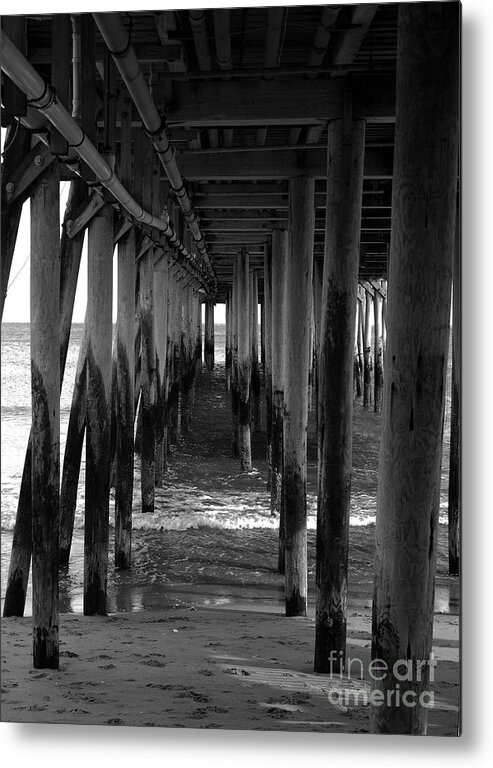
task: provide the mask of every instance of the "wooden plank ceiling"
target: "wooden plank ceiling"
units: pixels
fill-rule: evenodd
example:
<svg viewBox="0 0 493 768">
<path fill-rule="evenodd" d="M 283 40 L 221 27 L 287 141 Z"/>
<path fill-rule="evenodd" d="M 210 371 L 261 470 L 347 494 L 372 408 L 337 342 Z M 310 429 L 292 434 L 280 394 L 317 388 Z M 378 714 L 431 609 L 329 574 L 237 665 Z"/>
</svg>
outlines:
<svg viewBox="0 0 493 768">
<path fill-rule="evenodd" d="M 264 248 L 274 226 L 287 226 L 287 178 L 303 164 L 316 178 L 316 223 L 314 239 L 315 258 L 323 258 L 325 215 L 326 120 L 350 114 L 367 119 L 365 173 L 361 233 L 360 279 L 385 277 L 390 234 L 391 190 L 395 105 L 395 71 L 398 4 L 361 4 L 357 5 L 305 6 L 124 13 L 123 20 L 157 105 L 164 115 L 177 151 L 178 166 L 186 179 L 219 281 L 218 301 L 222 300 L 232 277 L 232 261 L 242 245 L 248 247 L 252 267 L 262 269 Z M 27 18 L 28 59 L 49 76 L 51 16 Z M 105 47 L 97 29 L 97 77 L 102 92 Z M 140 121 L 135 114 L 135 130 L 140 130 Z"/>
</svg>

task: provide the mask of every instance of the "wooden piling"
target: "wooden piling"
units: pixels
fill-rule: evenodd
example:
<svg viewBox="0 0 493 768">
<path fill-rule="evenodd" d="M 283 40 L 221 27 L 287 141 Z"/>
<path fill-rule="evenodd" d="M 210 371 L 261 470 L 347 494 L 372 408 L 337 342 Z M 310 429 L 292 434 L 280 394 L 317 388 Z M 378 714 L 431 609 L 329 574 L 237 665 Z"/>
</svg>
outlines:
<svg viewBox="0 0 493 768">
<path fill-rule="evenodd" d="M 125 235 L 118 242 L 117 250 L 118 266 L 117 322 L 116 343 L 116 373 L 117 395 L 116 447 L 115 528 L 114 538 L 115 554 L 115 568 L 128 569 L 131 565 L 131 549 L 134 461 L 134 417 L 135 321 L 135 283 L 136 279 L 135 252 L 135 228 L 131 227 Z M 131 149 L 131 102 L 127 97 L 121 97 L 121 148 L 119 168 L 119 174 L 123 184 L 131 183 L 133 179 Z"/>
<path fill-rule="evenodd" d="M 238 296 L 237 330 L 238 344 L 238 448 L 240 459 L 240 466 L 242 471 L 250 471 L 252 467 L 251 446 L 250 406 L 251 386 L 251 357 L 250 330 L 250 290 L 249 267 L 249 256 L 245 248 L 242 248 L 238 258 L 237 276 Z"/>
<path fill-rule="evenodd" d="M 233 277 L 231 299 L 231 334 L 232 356 L 231 391 L 231 440 L 232 454 L 236 456 L 239 452 L 238 437 L 238 268 L 237 259 L 233 259 Z"/>
<path fill-rule="evenodd" d="M 196 378 L 202 373 L 202 348 L 203 347 L 202 340 L 202 306 L 200 294 L 195 287 L 194 300 L 195 333 L 195 372 Z"/>
<path fill-rule="evenodd" d="M 315 391 L 316 422 L 318 425 L 318 375 L 319 365 L 321 324 L 322 304 L 323 266 L 323 260 L 315 259 L 313 269 L 313 318 L 314 322 L 313 333 L 313 353 L 312 362 Z"/>
<path fill-rule="evenodd" d="M 116 445 L 115 532 L 115 568 L 128 569 L 131 564 L 132 509 L 134 462 L 134 366 L 135 280 L 135 230 L 133 226 L 118 243 L 118 298 L 116 354 L 117 404 Z"/>
<path fill-rule="evenodd" d="M 168 282 L 169 272 L 167 252 L 163 252 L 161 257 L 154 267 L 154 294 L 156 298 L 155 307 L 155 355 L 156 377 L 156 416 L 155 421 L 156 431 L 155 454 L 155 483 L 157 487 L 162 487 L 167 466 L 167 442 L 168 438 L 167 419 L 167 355 L 168 333 Z"/>
<path fill-rule="evenodd" d="M 139 263 L 140 287 L 140 305 L 139 309 L 141 328 L 141 406 L 142 410 L 141 447 L 141 486 L 142 512 L 154 512 L 155 466 L 155 361 L 154 316 L 153 281 L 154 283 L 153 249 L 151 248 L 144 254 Z"/>
<path fill-rule="evenodd" d="M 205 302 L 205 361 L 207 370 L 212 370 L 214 367 L 214 301 L 208 298 Z"/>
<path fill-rule="evenodd" d="M 319 354 L 318 456 L 319 460 L 318 479 L 316 582 L 317 588 L 315 655 L 314 668 L 316 672 L 339 672 L 345 665 L 347 613 L 348 550 L 352 455 L 353 371 L 359 249 L 363 180 L 365 124 L 363 120 L 354 120 L 347 128 L 343 120 L 335 120 L 328 123 L 328 162 L 325 247 L 321 309 L 321 330 Z"/>
<path fill-rule="evenodd" d="M 285 604 L 287 616 L 306 615 L 307 601 L 307 569 L 306 482 L 308 401 L 309 347 L 312 300 L 313 249 L 314 227 L 314 177 L 299 176 L 289 179 L 289 241 L 287 265 L 286 300 L 286 355 L 285 359 L 284 420 L 285 546 Z"/>
<path fill-rule="evenodd" d="M 372 400 L 373 364 L 372 355 L 371 332 L 372 327 L 371 322 L 373 304 L 373 300 L 371 294 L 365 290 L 365 302 L 364 300 L 365 309 L 363 335 L 364 339 L 363 354 L 363 407 L 370 407 Z"/>
<path fill-rule="evenodd" d="M 373 686 L 381 705 L 371 705 L 373 730 L 382 733 L 425 734 L 428 709 L 421 696 L 430 686 L 430 676 L 440 489 L 446 365 L 449 332 L 451 281 L 455 230 L 459 127 L 459 3 L 404 3 L 399 8 L 397 64 L 396 117 L 392 211 L 392 232 L 389 267 L 387 351 L 376 524 L 376 543 L 372 635 L 372 656 L 387 673 L 374 677 Z M 388 705 L 388 691 L 395 691 L 398 683 L 402 701 L 405 695 L 415 706 L 397 706 L 393 699 Z M 412 673 L 403 680 L 400 672 L 404 662 Z"/>
<path fill-rule="evenodd" d="M 77 495 L 86 422 L 87 370 L 87 355 L 88 341 L 87 322 L 85 322 L 78 357 L 65 447 L 61 485 L 60 504 L 59 566 L 64 568 L 68 567 L 69 563 L 77 501 Z"/>
<path fill-rule="evenodd" d="M 190 298 L 191 289 L 187 287 L 183 291 L 182 316 L 181 343 L 181 366 L 180 389 L 181 421 L 181 430 L 183 435 L 189 434 L 191 427 L 191 408 L 192 388 L 195 371 L 195 365 L 191 358 L 191 323 L 192 325 Z"/>
<path fill-rule="evenodd" d="M 356 349 L 359 386 L 357 392 L 357 397 L 362 397 L 363 395 L 364 384 L 363 380 L 364 374 L 363 343 L 363 328 L 364 324 L 363 315 L 363 301 L 361 297 L 361 290 L 358 286 L 357 305 L 357 316 L 356 339 Z"/>
<path fill-rule="evenodd" d="M 266 450 L 267 468 L 267 490 L 271 491 L 272 455 L 272 274 L 271 251 L 269 244 L 265 244 L 264 249 L 264 296 L 263 307 L 264 351 L 264 372 L 266 407 L 266 438 L 267 446 Z"/>
<path fill-rule="evenodd" d="M 225 385 L 226 391 L 231 391 L 231 379 L 232 357 L 232 323 L 231 292 L 228 292 L 225 301 L 226 338 L 225 345 Z"/>
<path fill-rule="evenodd" d="M 374 411 L 377 413 L 381 411 L 383 390 L 383 369 L 382 314 L 382 297 L 379 291 L 375 288 L 373 300 L 374 314 Z"/>
<path fill-rule="evenodd" d="M 106 615 L 106 599 L 108 552 L 110 455 L 112 335 L 112 267 L 113 245 L 113 209 L 106 204 L 91 221 L 88 228 L 88 292 L 86 317 L 88 337 L 87 364 L 86 455 L 84 551 L 84 590 L 83 609 L 85 615 Z"/>
<path fill-rule="evenodd" d="M 169 279 L 168 318 L 168 431 L 168 449 L 177 442 L 179 393 L 180 363 L 181 306 L 181 290 L 177 278 L 169 270 Z"/>
<path fill-rule="evenodd" d="M 31 471 L 31 459 L 32 447 L 30 434 L 23 470 L 14 530 L 10 563 L 4 605 L 4 615 L 23 616 L 30 567 L 32 546 Z M 71 218 L 86 194 L 86 185 L 78 179 L 71 183 L 62 229 L 61 243 L 60 298 L 60 388 L 62 383 L 69 341 L 74 301 L 81 257 L 84 234 L 83 230 L 72 240 L 67 236 L 66 223 Z M 63 482 L 60 503 L 63 510 Z M 60 551 L 60 564 L 62 564 L 62 549 Z"/>
<path fill-rule="evenodd" d="M 258 275 L 255 271 L 250 274 L 250 334 L 251 356 L 251 391 L 252 413 L 252 424 L 255 432 L 260 432 L 261 428 L 261 407 L 260 400 L 261 388 L 258 349 L 258 337 L 259 333 L 258 320 Z"/>
<path fill-rule="evenodd" d="M 286 344 L 285 338 L 286 330 L 286 295 L 288 234 L 287 230 L 273 230 L 272 237 L 272 303 L 271 322 L 272 344 L 272 462 L 271 485 L 271 515 L 279 516 L 278 571 L 284 574 L 285 560 L 284 488 L 283 436 L 285 352 Z"/>
<path fill-rule="evenodd" d="M 452 334 L 452 370 L 451 393 L 450 438 L 450 454 L 448 500 L 448 536 L 449 570 L 450 575 L 458 576 L 460 572 L 460 544 L 461 502 L 461 358 L 461 261 L 460 208 L 458 205 L 456 215 L 456 234 L 454 250 L 453 277 Z"/>
<path fill-rule="evenodd" d="M 39 182 L 31 198 L 31 362 L 32 404 L 32 568 L 33 599 L 32 604 L 33 667 L 58 669 L 59 661 L 58 547 L 59 527 L 60 423 L 60 327 L 59 304 L 60 274 L 59 193 L 59 177 L 58 164 L 54 163 Z"/>
</svg>

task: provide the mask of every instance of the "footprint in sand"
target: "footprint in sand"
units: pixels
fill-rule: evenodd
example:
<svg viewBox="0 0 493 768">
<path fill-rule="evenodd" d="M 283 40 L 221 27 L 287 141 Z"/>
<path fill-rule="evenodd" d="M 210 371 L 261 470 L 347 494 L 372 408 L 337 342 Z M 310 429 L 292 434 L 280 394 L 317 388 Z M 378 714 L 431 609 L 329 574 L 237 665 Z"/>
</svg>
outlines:
<svg viewBox="0 0 493 768">
<path fill-rule="evenodd" d="M 206 695 L 195 692 L 190 689 L 185 691 L 182 693 L 176 694 L 174 698 L 190 698 L 200 703 L 210 703 L 210 698 Z"/>
</svg>

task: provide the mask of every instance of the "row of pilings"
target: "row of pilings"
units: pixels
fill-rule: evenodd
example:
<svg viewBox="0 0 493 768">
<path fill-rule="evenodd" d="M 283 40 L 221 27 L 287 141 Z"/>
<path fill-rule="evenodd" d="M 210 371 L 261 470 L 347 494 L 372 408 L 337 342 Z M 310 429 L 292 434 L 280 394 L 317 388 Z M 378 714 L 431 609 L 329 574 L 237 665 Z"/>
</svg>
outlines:
<svg viewBox="0 0 493 768">
<path fill-rule="evenodd" d="M 380 282 L 358 285 L 365 128 L 347 100 L 344 118 L 328 122 L 327 130 L 328 167 L 324 270 L 313 261 L 314 179 L 302 171 L 289 180 L 289 228 L 274 230 L 264 261 L 263 342 L 271 511 L 279 517 L 279 568 L 285 573 L 285 609 L 288 616 L 305 616 L 307 611 L 307 427 L 311 369 L 317 397 L 318 468 L 315 671 L 337 672 L 345 668 L 354 387 L 366 406 L 382 411 L 383 429 L 380 454 L 372 631 L 372 660 L 378 659 L 386 672 L 372 681 L 378 701 L 371 705 L 375 731 L 397 733 L 425 733 L 427 713 L 419 698 L 429 685 L 451 288 L 454 255 L 459 263 L 457 200 L 459 107 L 458 4 L 410 4 L 400 6 L 392 214 L 388 290 Z M 31 557 L 33 580 L 33 666 L 59 667 L 58 574 L 62 541 L 70 541 L 74 507 L 64 494 L 78 479 L 84 433 L 86 446 L 84 573 L 84 614 L 105 614 L 110 483 L 113 473 L 116 495 L 115 560 L 122 568 L 131 564 L 131 525 L 134 431 L 137 420 L 143 511 L 153 511 L 155 485 L 161 483 L 170 444 L 190 427 L 193 382 L 198 368 L 200 302 L 194 278 L 178 267 L 169 248 L 153 242 L 147 231 L 119 218 L 106 200 L 94 207 L 81 183 L 74 180 L 61 238 L 59 231 L 59 163 L 53 161 L 31 193 L 31 296 L 32 426 L 20 492 L 4 614 L 23 614 Z M 227 301 L 227 365 L 232 405 L 232 444 L 244 471 L 251 469 L 251 433 L 257 413 L 258 373 L 256 278 L 250 274 L 249 253 L 243 248 L 235 261 L 232 288 Z M 88 247 L 88 303 L 63 470 L 59 458 L 59 397 L 68 340 L 63 331 L 70 326 L 83 230 L 67 226 L 78 219 L 86 223 Z M 154 215 L 159 215 L 158 166 L 147 145 L 135 141 L 133 170 L 128 156 L 130 141 L 121 143 L 118 173 Z M 459 269 L 456 265 L 454 294 L 453 461 L 451 476 L 451 567 L 458 568 L 459 476 Z M 112 349 L 112 258 L 117 246 L 119 271 L 117 340 Z M 213 302 L 206 303 L 206 362 L 213 367 Z M 412 708 L 393 706 L 388 697 L 397 687 L 414 697 Z M 11 247 L 18 224 L 18 210 L 13 207 L 6 231 Z M 403 680 L 396 667 L 401 661 L 420 673 Z M 81 101 L 94 99 L 94 83 L 84 83 Z M 94 103 L 89 124 L 83 125 L 87 136 L 94 130 Z M 174 205 L 175 228 L 184 232 L 180 214 Z M 130 131 L 130 117 L 122 111 L 122 130 Z M 105 132 L 108 149 L 116 144 L 110 130 Z"/>
<path fill-rule="evenodd" d="M 116 568 L 130 568 L 135 451 L 140 455 L 141 510 L 153 513 L 155 489 L 163 484 L 170 449 L 191 427 L 194 381 L 202 366 L 202 297 L 198 281 L 179 265 L 172 248 L 151 238 L 146 228 L 137 228 L 95 193 L 89 194 L 87 185 L 80 179 L 72 180 L 60 236 L 59 209 L 60 187 L 59 162 L 52 162 L 31 191 L 31 292 L 32 424 L 21 483 L 3 615 L 23 615 L 31 560 L 33 581 L 33 666 L 58 668 L 58 570 L 69 564 L 83 446 L 85 441 L 84 588 L 83 607 L 85 615 L 106 614 L 110 488 L 115 489 L 115 524 L 114 557 Z M 132 164 L 131 113 L 127 99 L 121 114 L 121 148 L 117 168 L 121 182 L 140 190 L 142 203 L 158 216 L 160 208 L 160 170 L 149 143 L 140 138 L 135 141 Z M 83 243 L 86 238 L 88 251 L 87 308 L 77 364 L 63 463 L 60 467 L 59 404 Z M 2 254 L 13 254 L 19 222 L 18 205 L 2 208 Z M 117 259 L 118 283 L 116 336 L 112 336 L 113 257 Z M 17 140 L 2 173 L 2 193 L 11 161 L 19 162 L 18 145 L 24 146 L 24 130 L 20 125 Z M 187 235 L 179 208 L 169 203 L 175 231 L 186 242 Z"/>
</svg>

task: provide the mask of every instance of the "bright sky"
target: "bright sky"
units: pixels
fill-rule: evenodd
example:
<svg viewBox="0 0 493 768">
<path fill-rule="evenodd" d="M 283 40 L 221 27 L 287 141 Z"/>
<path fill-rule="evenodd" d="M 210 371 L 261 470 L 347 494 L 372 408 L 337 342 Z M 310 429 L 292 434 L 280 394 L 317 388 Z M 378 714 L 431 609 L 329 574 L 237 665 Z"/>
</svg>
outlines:
<svg viewBox="0 0 493 768">
<path fill-rule="evenodd" d="M 4 309 L 3 322 L 29 322 L 30 316 L 29 286 L 30 274 L 30 206 L 28 200 L 24 205 L 7 290 L 7 296 Z M 85 241 L 81 262 L 75 302 L 74 307 L 73 322 L 80 323 L 84 321 L 87 296 L 87 249 Z M 69 190 L 69 182 L 61 182 L 60 214 L 62 218 L 64 211 Z M 113 289 L 113 320 L 116 321 L 117 273 L 116 267 L 117 261 L 115 257 L 114 262 Z M 224 304 L 218 304 L 215 308 L 215 323 L 225 323 L 225 311 Z M 2 147 L 3 149 L 4 132 L 2 130 Z"/>
</svg>

